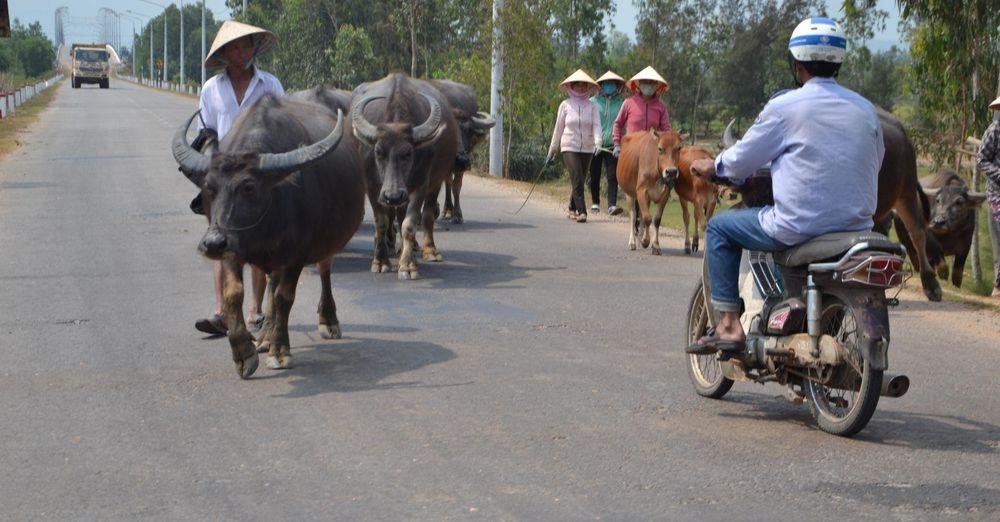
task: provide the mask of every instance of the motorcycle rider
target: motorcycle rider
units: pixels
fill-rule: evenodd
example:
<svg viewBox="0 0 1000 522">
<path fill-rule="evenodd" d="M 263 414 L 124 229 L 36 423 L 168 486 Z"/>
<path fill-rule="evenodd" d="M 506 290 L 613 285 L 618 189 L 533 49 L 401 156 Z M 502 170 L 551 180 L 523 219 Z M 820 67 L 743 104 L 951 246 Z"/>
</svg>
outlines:
<svg viewBox="0 0 1000 522">
<path fill-rule="evenodd" d="M 793 32 L 788 45 L 790 66 L 798 88 L 771 98 L 742 139 L 713 160 L 696 160 L 690 168 L 693 174 L 713 181 L 738 185 L 770 161 L 774 204 L 762 208 L 730 210 L 713 216 L 706 230 L 706 257 L 711 285 L 711 304 L 721 315 L 715 329 L 686 349 L 689 354 L 709 354 L 717 351 L 736 352 L 744 350 L 746 336 L 741 324 L 738 285 L 739 268 L 743 250 L 778 252 L 830 232 L 872 230 L 877 200 L 877 176 L 884 154 L 883 136 L 874 105 L 860 95 L 839 85 L 835 80 L 846 53 L 846 39 L 839 25 L 829 18 L 815 17 L 802 21 Z"/>
</svg>

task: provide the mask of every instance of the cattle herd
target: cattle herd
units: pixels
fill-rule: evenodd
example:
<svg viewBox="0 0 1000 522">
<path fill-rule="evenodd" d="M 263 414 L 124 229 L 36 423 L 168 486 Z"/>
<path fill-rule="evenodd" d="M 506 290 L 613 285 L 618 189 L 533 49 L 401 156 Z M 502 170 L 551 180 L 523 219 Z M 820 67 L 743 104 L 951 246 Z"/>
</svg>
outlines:
<svg viewBox="0 0 1000 522">
<path fill-rule="evenodd" d="M 210 140 L 197 150 L 185 137 L 195 114 L 176 131 L 171 148 L 185 176 L 200 189 L 209 226 L 198 247 L 205 256 L 223 261 L 224 314 L 235 368 L 242 379 L 252 376 L 258 365 L 258 352 L 267 352 L 266 365 L 274 369 L 291 367 L 288 320 L 300 274 L 306 265 L 318 264 L 320 276 L 319 331 L 324 338 L 339 338 L 341 333 L 330 283 L 331 258 L 343 249 L 362 222 L 366 192 L 376 222 L 371 272 L 391 271 L 390 253 L 399 251 L 398 278 L 406 280 L 418 278 L 416 229 L 423 227 L 421 260 L 439 263 L 443 258 L 433 238 L 434 221 L 440 217 L 463 222 L 460 195 L 463 172 L 470 167 L 470 153 L 494 124 L 493 120 L 478 110 L 472 88 L 448 80 L 420 80 L 396 73 L 349 91 L 320 86 L 280 97 L 266 96 L 242 113 L 222 141 Z M 933 220 L 927 193 L 917 181 L 915 151 L 900 122 L 888 113 L 880 112 L 887 152 L 879 175 L 877 223 L 887 227 L 894 217 L 929 299 L 938 301 L 942 296 L 931 263 L 942 273 L 943 255 L 956 254 L 953 282 L 960 285 L 968 211 L 978 201 L 965 187 L 943 173 L 929 193 L 936 198 Z M 628 247 L 635 249 L 638 234 L 644 247 L 659 255 L 659 224 L 672 190 L 678 194 L 683 211 L 686 253 L 699 250 L 699 239 L 720 195 L 719 188 L 690 174 L 692 160 L 713 156 L 703 147 L 681 146 L 686 137 L 676 132 L 647 131 L 625 136 L 617 177 L 631 203 Z M 243 263 L 252 263 L 269 273 L 265 326 L 256 339 L 247 331 L 243 314 Z M 688 204 L 694 205 L 694 238 L 690 240 Z M 444 212 L 439 211 L 438 196 L 442 187 L 446 188 Z M 657 203 L 655 218 L 650 215 L 650 204 Z"/>
</svg>

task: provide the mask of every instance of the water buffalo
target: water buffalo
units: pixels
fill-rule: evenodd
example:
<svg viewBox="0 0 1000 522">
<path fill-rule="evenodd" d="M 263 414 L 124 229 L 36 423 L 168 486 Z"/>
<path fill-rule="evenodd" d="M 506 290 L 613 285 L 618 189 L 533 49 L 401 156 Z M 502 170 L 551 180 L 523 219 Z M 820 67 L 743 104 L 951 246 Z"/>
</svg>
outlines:
<svg viewBox="0 0 1000 522">
<path fill-rule="evenodd" d="M 445 96 L 451 105 L 459 130 L 458 150 L 452 172 L 445 179 L 445 201 L 441 219 L 450 218 L 456 225 L 464 222 L 460 201 L 460 195 L 464 173 L 471 165 L 472 149 L 482 141 L 496 122 L 492 117 L 479 111 L 474 91 L 467 85 L 447 80 L 429 80 L 429 82 Z"/>
<path fill-rule="evenodd" d="M 286 95 L 286 98 L 296 100 L 317 103 L 326 107 L 335 112 L 340 109 L 345 114 L 349 114 L 352 97 L 352 92 L 347 90 L 340 89 L 330 86 L 318 86 L 313 88 L 293 92 Z M 344 130 L 348 136 L 352 135 L 349 128 Z"/>
<path fill-rule="evenodd" d="M 941 263 L 936 266 L 940 277 L 947 278 L 949 270 L 943 256 L 954 256 L 951 272 L 951 281 L 954 286 L 960 287 L 963 279 L 965 262 L 970 251 L 973 235 L 976 229 L 975 212 L 985 200 L 985 194 L 970 193 L 967 184 L 954 170 L 945 168 L 932 176 L 921 178 L 920 182 L 926 194 L 930 199 L 929 224 L 930 236 L 927 243 L 927 249 L 931 264 L 934 265 L 935 258 L 940 258 Z M 908 240 L 908 232 L 904 223 L 894 218 L 897 233 L 908 248 L 912 248 Z"/>
<path fill-rule="evenodd" d="M 386 272 L 390 270 L 389 256 L 392 209 L 406 210 L 401 226 L 402 244 L 398 273 L 400 279 L 415 279 L 419 275 L 412 251 L 416 248 L 416 223 L 421 220 L 424 230 L 423 260 L 443 261 L 434 243 L 433 232 L 437 194 L 445 178 L 453 169 L 458 148 L 458 127 L 448 101 L 438 90 L 425 81 L 410 78 L 402 73 L 393 73 L 380 80 L 358 86 L 353 93 L 351 116 L 354 135 L 361 141 L 362 162 L 368 184 L 368 194 L 375 218 L 375 243 L 371 272 Z"/>
<path fill-rule="evenodd" d="M 663 177 L 676 179 L 679 173 L 678 166 L 681 143 L 685 137 L 675 131 L 659 132 L 652 130 L 628 134 L 623 138 L 616 173 L 618 183 L 632 206 L 632 217 L 629 227 L 628 247 L 632 250 L 636 250 L 636 237 L 642 228 L 642 247 L 646 248 L 652 244 L 651 253 L 656 256 L 661 254 L 659 243 L 659 229 L 664 209 L 670 194 L 670 188 L 663 182 Z M 655 218 L 650 215 L 650 203 L 657 203 L 657 210 Z M 650 222 L 654 224 L 654 232 L 650 234 Z"/>
<path fill-rule="evenodd" d="M 352 147 L 339 147 L 345 126 L 343 116 L 316 104 L 266 96 L 244 111 L 213 153 L 203 154 L 187 144 L 186 131 L 196 114 L 179 128 L 173 139 L 173 155 L 187 177 L 201 189 L 209 226 L 198 247 L 209 258 L 221 260 L 224 273 L 225 313 L 233 359 L 240 377 L 249 378 L 258 366 L 257 352 L 242 316 L 243 286 L 241 265 L 246 261 L 270 273 L 267 325 L 261 337 L 261 345 L 268 349 L 267 365 L 272 368 L 289 368 L 291 363 L 287 321 L 294 299 L 297 282 L 304 265 L 324 262 L 345 246 L 360 224 L 364 211 L 364 182 L 357 153 Z M 339 326 L 331 291 L 329 265 L 321 266 L 322 294 L 319 310 L 321 328 Z"/>
</svg>

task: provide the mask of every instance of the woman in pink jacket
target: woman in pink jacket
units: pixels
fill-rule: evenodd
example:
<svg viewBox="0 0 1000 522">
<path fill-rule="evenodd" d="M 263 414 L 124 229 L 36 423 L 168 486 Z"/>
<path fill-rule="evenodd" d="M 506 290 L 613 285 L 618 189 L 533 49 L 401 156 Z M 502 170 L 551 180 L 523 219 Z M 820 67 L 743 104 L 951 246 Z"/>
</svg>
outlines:
<svg viewBox="0 0 1000 522">
<path fill-rule="evenodd" d="M 630 79 L 626 86 L 635 94 L 625 101 L 614 123 L 612 138 L 614 144 L 613 156 L 618 157 L 623 134 L 654 129 L 661 131 L 668 131 L 672 130 L 666 105 L 659 99 L 669 91 L 670 86 L 657 71 L 650 66 L 644 69 Z"/>
<path fill-rule="evenodd" d="M 581 223 L 586 222 L 587 214 L 584 198 L 584 185 L 592 158 L 601 142 L 601 127 L 599 111 L 596 105 L 588 99 L 599 89 L 597 83 L 582 70 L 578 70 L 560 83 L 560 88 L 569 96 L 560 104 L 549 150 L 547 162 L 561 151 L 566 168 L 569 172 L 572 189 L 569 208 L 569 217 Z"/>
</svg>

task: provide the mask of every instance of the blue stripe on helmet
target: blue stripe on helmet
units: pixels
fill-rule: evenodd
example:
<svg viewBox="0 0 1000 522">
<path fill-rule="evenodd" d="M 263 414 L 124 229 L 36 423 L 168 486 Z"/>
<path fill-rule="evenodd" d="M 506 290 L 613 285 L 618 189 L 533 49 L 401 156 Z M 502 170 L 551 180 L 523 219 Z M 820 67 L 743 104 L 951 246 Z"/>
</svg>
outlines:
<svg viewBox="0 0 1000 522">
<path fill-rule="evenodd" d="M 846 49 L 847 45 L 846 39 L 842 37 L 829 35 L 818 35 L 812 34 L 810 35 L 805 35 L 792 38 L 789 42 L 789 48 L 800 46 L 811 46 L 820 45 L 837 47 Z"/>
<path fill-rule="evenodd" d="M 819 24 L 836 25 L 835 21 L 829 18 L 821 17 L 814 17 L 810 19 L 810 24 Z"/>
</svg>

